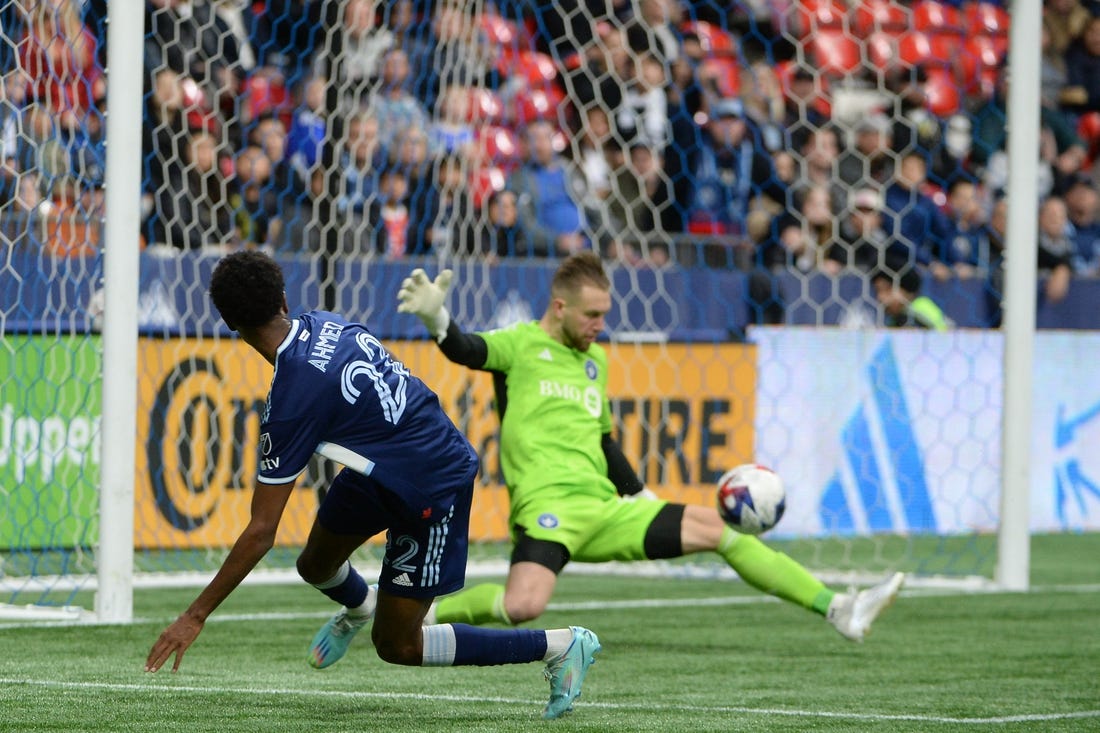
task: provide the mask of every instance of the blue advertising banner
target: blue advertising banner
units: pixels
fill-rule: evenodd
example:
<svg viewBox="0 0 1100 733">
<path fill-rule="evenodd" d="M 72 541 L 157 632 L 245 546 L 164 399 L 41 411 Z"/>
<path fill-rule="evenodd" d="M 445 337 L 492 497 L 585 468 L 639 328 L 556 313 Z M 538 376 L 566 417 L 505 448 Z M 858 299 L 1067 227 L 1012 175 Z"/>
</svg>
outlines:
<svg viewBox="0 0 1100 733">
<path fill-rule="evenodd" d="M 1000 487 L 1003 337 L 998 331 L 960 331 L 950 332 L 753 328 L 749 336 L 758 347 L 758 385 L 755 433 L 757 459 L 783 474 L 789 494 L 786 516 L 775 534 L 819 536 L 885 533 L 965 533 L 992 530 L 998 525 Z M 1100 529 L 1100 386 L 1093 373 L 1100 357 L 1100 334 L 1081 332 L 1039 332 L 1035 348 L 1030 514 L 1032 531 Z"/>
</svg>

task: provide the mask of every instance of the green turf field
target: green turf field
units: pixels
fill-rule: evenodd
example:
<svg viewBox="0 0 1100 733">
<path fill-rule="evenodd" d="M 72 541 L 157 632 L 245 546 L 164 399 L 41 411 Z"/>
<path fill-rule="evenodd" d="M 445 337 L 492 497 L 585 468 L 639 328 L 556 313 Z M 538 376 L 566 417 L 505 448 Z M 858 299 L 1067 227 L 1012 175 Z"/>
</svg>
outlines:
<svg viewBox="0 0 1100 733">
<path fill-rule="evenodd" d="M 539 718 L 546 690 L 539 666 L 447 669 L 396 668 L 379 661 L 364 634 L 344 660 L 326 671 L 315 671 L 306 664 L 306 646 L 331 609 L 329 601 L 305 585 L 243 586 L 212 618 L 176 674 L 142 672 L 145 655 L 158 633 L 195 595 L 196 589 L 139 591 L 135 598 L 136 624 L 125 626 L 31 627 L 0 623 L 0 731 L 185 731 L 189 732 L 368 731 L 402 732 L 559 730 L 614 731 L 1100 731 L 1100 534 L 1035 537 L 1032 558 L 1034 591 L 1027 594 L 961 594 L 921 590 L 906 591 L 863 645 L 848 643 L 812 614 L 765 598 L 736 582 L 563 576 L 555 604 L 539 625 L 583 624 L 598 631 L 604 646 L 573 714 L 549 723 Z"/>
</svg>

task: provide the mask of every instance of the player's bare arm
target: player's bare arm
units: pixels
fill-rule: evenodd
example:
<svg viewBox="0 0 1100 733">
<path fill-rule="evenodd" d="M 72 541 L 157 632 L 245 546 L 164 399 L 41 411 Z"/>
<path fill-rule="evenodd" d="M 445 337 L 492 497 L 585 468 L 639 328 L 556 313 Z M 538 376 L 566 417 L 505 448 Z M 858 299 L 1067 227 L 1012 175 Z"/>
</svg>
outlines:
<svg viewBox="0 0 1100 733">
<path fill-rule="evenodd" d="M 184 654 L 202 630 L 206 619 L 244 579 L 273 546 L 279 522 L 293 488 L 293 483 L 283 485 L 263 485 L 254 491 L 249 522 L 236 541 L 217 574 L 195 600 L 160 636 L 150 650 L 145 667 L 146 672 L 157 672 L 174 653 L 173 673 L 178 670 Z"/>
</svg>

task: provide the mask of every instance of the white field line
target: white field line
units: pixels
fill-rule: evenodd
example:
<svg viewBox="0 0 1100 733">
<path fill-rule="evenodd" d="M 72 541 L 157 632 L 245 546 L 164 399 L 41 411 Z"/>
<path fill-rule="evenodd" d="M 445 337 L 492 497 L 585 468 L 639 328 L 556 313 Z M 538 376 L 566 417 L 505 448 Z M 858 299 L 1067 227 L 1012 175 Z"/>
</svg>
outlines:
<svg viewBox="0 0 1100 733">
<path fill-rule="evenodd" d="M 644 561 L 640 562 L 572 563 L 567 565 L 563 572 L 570 575 L 717 580 L 738 580 L 737 574 L 727 566 L 715 564 L 675 564 L 664 561 Z M 92 573 L 62 576 L 0 576 L 0 594 L 97 591 L 99 578 Z M 133 589 L 203 587 L 215 574 L 215 570 L 134 574 Z M 992 579 L 979 576 L 944 576 L 911 574 L 907 582 L 909 587 L 922 587 L 981 592 L 998 590 Z M 829 585 L 871 585 L 886 576 L 886 572 L 876 573 L 815 569 L 814 574 Z M 301 580 L 296 571 L 289 569 L 264 569 L 253 570 L 243 582 L 250 585 L 269 585 L 298 584 Z M 467 565 L 466 578 L 503 577 L 508 573 L 509 563 L 505 560 L 476 560 Z M 375 577 L 378 573 L 375 561 L 369 560 L 356 565 L 363 577 Z"/>
<path fill-rule="evenodd" d="M 621 610 L 711 606 L 715 607 L 774 603 L 781 602 L 777 598 L 763 594 L 690 598 L 603 600 L 549 603 L 548 610 L 561 611 Z M 328 618 L 332 613 L 328 611 L 305 611 L 301 612 L 273 612 L 240 614 L 216 613 L 207 619 L 207 623 L 242 622 Z M 91 626 L 108 625 L 82 619 L 58 619 L 14 620 L 0 623 L 0 630 L 57 626 Z M 1030 594 L 1054 593 L 1088 594 L 1100 592 L 1100 585 L 1092 584 L 1056 585 L 1031 587 Z M 901 597 L 919 597 L 923 598 L 948 597 L 971 594 L 976 591 L 946 590 L 942 588 L 911 588 L 907 586 L 901 593 Z M 170 622 L 174 617 L 161 619 L 139 617 L 132 620 L 134 624 Z M 983 590 L 980 594 L 1015 593 L 1008 591 Z"/>
<path fill-rule="evenodd" d="M 239 695 L 387 700 L 399 699 L 472 704 L 493 703 L 537 708 L 542 705 L 542 700 L 466 695 L 438 695 L 418 693 L 317 690 L 242 687 L 238 688 L 191 686 L 168 684 L 132 684 L 58 681 L 0 677 L 0 700 L 4 690 L 17 686 L 30 686 L 55 689 L 173 693 L 229 694 Z M 1100 709 L 1060 713 L 1011 715 L 991 717 L 958 717 L 911 714 L 861 713 L 783 708 L 762 708 L 743 706 L 706 706 L 683 704 L 584 702 L 577 707 L 623 711 L 665 713 L 726 713 L 743 715 L 778 716 L 881 722 L 895 721 L 963 725 L 989 725 L 1083 719 L 1100 719 Z"/>
</svg>

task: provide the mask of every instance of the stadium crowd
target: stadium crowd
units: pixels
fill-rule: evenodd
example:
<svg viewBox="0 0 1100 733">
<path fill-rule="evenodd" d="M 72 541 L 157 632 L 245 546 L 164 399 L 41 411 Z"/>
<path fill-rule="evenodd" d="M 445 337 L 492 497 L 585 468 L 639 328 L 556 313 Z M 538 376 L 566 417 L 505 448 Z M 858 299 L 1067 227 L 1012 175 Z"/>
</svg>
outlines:
<svg viewBox="0 0 1100 733">
<path fill-rule="evenodd" d="M 1008 12 L 998 0 L 566 0 L 559 2 L 455 0 L 147 0 L 145 7 L 145 103 L 142 146 L 142 240 L 149 252 L 255 247 L 345 255 L 505 258 L 562 256 L 588 247 L 628 267 L 661 267 L 674 263 L 745 269 L 760 321 L 781 322 L 784 306 L 772 297 L 775 273 L 851 273 L 948 279 L 982 278 L 995 298 L 1003 276 Z M 94 253 L 103 206 L 106 0 L 11 1 L 0 3 L 4 95 L 0 103 L 0 210 L 7 239 L 42 243 L 56 256 Z M 1100 4 L 1089 0 L 1044 1 L 1038 257 L 1047 299 L 1059 300 L 1076 278 L 1100 275 L 1100 190 L 1092 173 L 1100 153 Z"/>
</svg>

